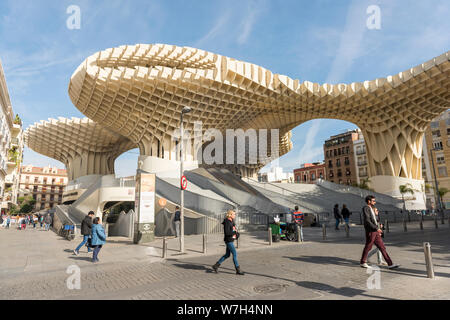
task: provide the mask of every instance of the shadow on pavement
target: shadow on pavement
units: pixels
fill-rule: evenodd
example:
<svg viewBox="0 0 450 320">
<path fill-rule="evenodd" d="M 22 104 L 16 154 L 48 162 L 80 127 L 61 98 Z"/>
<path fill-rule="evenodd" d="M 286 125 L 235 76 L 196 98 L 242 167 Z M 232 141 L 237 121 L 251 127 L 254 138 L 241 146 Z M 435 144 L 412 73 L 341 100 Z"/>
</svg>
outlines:
<svg viewBox="0 0 450 320">
<path fill-rule="evenodd" d="M 284 258 L 289 259 L 297 261 L 306 262 L 308 263 L 323 264 L 341 265 L 346 266 L 359 266 L 359 263 L 356 261 L 337 257 L 329 256 L 311 256 L 291 257 L 285 256 L 281 258 Z"/>
<path fill-rule="evenodd" d="M 396 300 L 394 299 L 377 296 L 366 294 L 364 290 L 347 287 L 337 288 L 333 286 L 326 284 L 315 282 L 303 281 L 299 281 L 301 282 L 296 282 L 297 285 L 305 288 L 317 291 L 321 291 L 326 292 L 332 294 L 348 297 L 353 297 L 360 296 L 388 300 Z"/>
<path fill-rule="evenodd" d="M 74 256 L 70 256 L 67 258 L 76 260 L 85 261 L 92 262 L 92 257 L 84 257 Z"/>
</svg>

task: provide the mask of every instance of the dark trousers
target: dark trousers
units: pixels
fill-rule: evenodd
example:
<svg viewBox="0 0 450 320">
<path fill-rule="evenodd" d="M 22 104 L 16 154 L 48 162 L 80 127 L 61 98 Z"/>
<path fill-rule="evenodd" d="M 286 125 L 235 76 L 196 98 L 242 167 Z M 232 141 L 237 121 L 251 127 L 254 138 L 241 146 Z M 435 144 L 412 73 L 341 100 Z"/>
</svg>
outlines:
<svg viewBox="0 0 450 320">
<path fill-rule="evenodd" d="M 367 232 L 366 230 L 366 241 L 364 249 L 362 255 L 360 263 L 365 263 L 367 260 L 368 255 L 374 244 L 375 244 L 382 254 L 384 259 L 389 266 L 393 264 L 392 261 L 386 251 L 386 249 L 383 241 L 379 232 Z"/>
<path fill-rule="evenodd" d="M 94 247 L 93 256 L 93 260 L 96 261 L 98 260 L 98 254 L 102 247 L 102 245 L 95 245 Z"/>
</svg>

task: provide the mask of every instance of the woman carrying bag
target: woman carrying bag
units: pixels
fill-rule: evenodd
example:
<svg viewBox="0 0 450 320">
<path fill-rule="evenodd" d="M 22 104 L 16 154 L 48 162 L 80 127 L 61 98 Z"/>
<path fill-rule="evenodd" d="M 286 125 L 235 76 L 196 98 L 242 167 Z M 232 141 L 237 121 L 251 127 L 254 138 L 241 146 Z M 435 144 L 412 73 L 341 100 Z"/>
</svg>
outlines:
<svg viewBox="0 0 450 320">
<path fill-rule="evenodd" d="M 226 217 L 222 223 L 224 226 L 224 239 L 226 246 L 226 251 L 225 255 L 220 258 L 216 264 L 212 266 L 213 270 L 217 273 L 219 267 L 224 260 L 230 257 L 231 253 L 233 255 L 233 259 L 236 271 L 236 274 L 241 275 L 245 275 L 240 269 L 239 264 L 237 258 L 237 253 L 234 245 L 234 241 L 239 237 L 239 233 L 237 231 L 234 221 L 236 214 L 234 210 L 228 210 Z"/>
<path fill-rule="evenodd" d="M 91 245 L 93 249 L 93 258 L 92 262 L 96 263 L 97 262 L 99 261 L 98 256 L 98 254 L 106 240 L 106 236 L 105 231 L 102 225 L 99 217 L 95 217 L 97 218 L 94 218 L 91 233 Z"/>
</svg>

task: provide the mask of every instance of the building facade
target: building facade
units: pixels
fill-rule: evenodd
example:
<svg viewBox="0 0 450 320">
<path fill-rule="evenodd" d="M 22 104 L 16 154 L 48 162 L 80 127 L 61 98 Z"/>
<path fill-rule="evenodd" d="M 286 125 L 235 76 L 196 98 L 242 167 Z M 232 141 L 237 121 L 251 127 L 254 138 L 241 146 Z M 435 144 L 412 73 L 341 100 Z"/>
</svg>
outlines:
<svg viewBox="0 0 450 320">
<path fill-rule="evenodd" d="M 315 183 L 317 179 L 326 179 L 326 168 L 325 163 L 314 162 L 316 163 L 308 163 L 302 164 L 300 168 L 294 170 L 294 179 L 295 183 Z"/>
<path fill-rule="evenodd" d="M 19 185 L 18 180 L 20 167 L 23 157 L 23 144 L 22 124 L 18 115 L 14 116 L 2 66 L 0 60 L 0 186 L 1 208 L 3 213 L 13 204 L 17 204 L 17 194 L 19 190 Z"/>
<path fill-rule="evenodd" d="M 330 137 L 330 139 L 326 140 L 324 144 L 325 163 L 327 176 L 326 180 L 334 183 L 352 185 L 357 182 L 356 165 L 354 146 L 354 141 L 358 140 L 360 132 L 359 130 L 351 130 L 351 131 Z"/>
<path fill-rule="evenodd" d="M 51 208 L 63 202 L 63 194 L 68 181 L 67 171 L 64 169 L 52 168 L 51 166 L 45 167 L 35 167 L 31 165 L 21 167 L 20 182 L 20 192 L 19 196 L 24 197 L 22 196 L 32 195 L 34 200 L 36 201 L 34 211 L 38 211 Z"/>
<path fill-rule="evenodd" d="M 292 183 L 294 179 L 294 175 L 291 173 L 287 173 L 283 172 L 283 168 L 279 167 L 272 167 L 269 172 L 261 173 L 258 174 L 258 181 L 261 182 L 285 182 Z"/>
<path fill-rule="evenodd" d="M 447 111 L 430 123 L 430 124 L 425 133 L 423 145 L 422 160 L 422 175 L 425 181 L 425 183 L 431 187 L 426 193 L 427 203 L 427 207 L 432 208 L 439 208 L 436 192 L 436 181 L 437 179 L 438 189 L 442 188 L 446 188 L 450 190 L 450 179 L 449 175 L 450 169 L 450 110 Z M 443 196 L 442 201 L 446 208 L 450 208 L 450 192 Z"/>
<path fill-rule="evenodd" d="M 360 185 L 362 181 L 369 178 L 367 155 L 366 147 L 364 137 L 361 131 L 357 128 L 358 136 L 358 140 L 353 141 L 354 161 L 355 159 L 356 169 L 355 171 L 356 175 L 356 185 Z"/>
</svg>

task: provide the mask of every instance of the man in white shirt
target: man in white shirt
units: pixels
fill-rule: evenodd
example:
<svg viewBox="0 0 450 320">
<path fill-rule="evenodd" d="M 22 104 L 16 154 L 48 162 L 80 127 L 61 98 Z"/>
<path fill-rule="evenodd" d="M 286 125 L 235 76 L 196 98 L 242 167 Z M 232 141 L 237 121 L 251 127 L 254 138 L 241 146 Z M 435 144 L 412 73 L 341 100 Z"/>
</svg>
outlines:
<svg viewBox="0 0 450 320">
<path fill-rule="evenodd" d="M 363 207 L 363 222 L 366 234 L 366 242 L 360 262 L 361 267 L 366 268 L 370 267 L 367 263 L 367 259 L 369 252 L 374 244 L 376 245 L 381 252 L 385 261 L 387 262 L 389 269 L 399 268 L 399 265 L 393 263 L 386 251 L 384 243 L 381 237 L 382 232 L 381 225 L 378 224 L 373 208 L 374 208 L 376 202 L 374 196 L 370 195 L 365 198 L 367 205 Z"/>
</svg>

